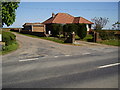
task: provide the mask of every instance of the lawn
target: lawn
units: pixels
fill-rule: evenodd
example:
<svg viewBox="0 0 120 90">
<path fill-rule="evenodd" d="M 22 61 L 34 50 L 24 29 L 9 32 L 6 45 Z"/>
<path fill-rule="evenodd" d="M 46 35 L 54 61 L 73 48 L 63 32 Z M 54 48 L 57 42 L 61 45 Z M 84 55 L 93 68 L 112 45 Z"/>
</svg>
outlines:
<svg viewBox="0 0 120 90">
<path fill-rule="evenodd" d="M 118 39 L 114 40 L 105 40 L 97 42 L 98 43 L 109 45 L 118 46 L 120 46 L 120 40 L 116 40 Z"/>
</svg>

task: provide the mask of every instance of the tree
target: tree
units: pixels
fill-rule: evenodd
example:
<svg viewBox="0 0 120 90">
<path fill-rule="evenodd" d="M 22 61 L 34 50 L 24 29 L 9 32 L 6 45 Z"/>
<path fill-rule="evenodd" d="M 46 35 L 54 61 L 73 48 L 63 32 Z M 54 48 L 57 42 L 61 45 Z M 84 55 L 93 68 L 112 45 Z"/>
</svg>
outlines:
<svg viewBox="0 0 120 90">
<path fill-rule="evenodd" d="M 94 24 L 93 28 L 96 30 L 101 30 L 104 26 L 105 28 L 105 25 L 109 22 L 108 18 L 96 17 L 91 20 L 95 23 Z"/>
<path fill-rule="evenodd" d="M 74 32 L 77 33 L 78 26 L 75 24 L 69 24 L 68 27 L 69 34 L 70 33 Z"/>
<path fill-rule="evenodd" d="M 67 34 L 64 36 L 67 36 L 71 34 L 73 32 L 77 33 L 78 26 L 75 24 L 65 24 L 63 27 L 63 32 Z"/>
<path fill-rule="evenodd" d="M 78 26 L 77 35 L 82 39 L 86 37 L 87 33 L 87 29 L 86 24 L 78 24 Z"/>
<path fill-rule="evenodd" d="M 61 31 L 62 33 L 62 25 L 60 24 L 51 24 L 51 30 L 52 36 L 56 36 L 60 34 Z"/>
<path fill-rule="evenodd" d="M 63 26 L 60 24 L 58 24 L 57 28 L 59 36 L 59 38 L 62 32 L 63 34 Z"/>
<path fill-rule="evenodd" d="M 120 22 L 117 22 L 112 25 L 112 26 L 114 30 L 118 30 L 116 29 L 120 30 Z"/>
<path fill-rule="evenodd" d="M 12 25 L 15 21 L 16 13 L 15 14 L 17 7 L 18 9 L 19 4 L 18 6 L 19 2 L 2 2 L 2 25 L 6 25 L 5 24 L 8 26 Z"/>
</svg>

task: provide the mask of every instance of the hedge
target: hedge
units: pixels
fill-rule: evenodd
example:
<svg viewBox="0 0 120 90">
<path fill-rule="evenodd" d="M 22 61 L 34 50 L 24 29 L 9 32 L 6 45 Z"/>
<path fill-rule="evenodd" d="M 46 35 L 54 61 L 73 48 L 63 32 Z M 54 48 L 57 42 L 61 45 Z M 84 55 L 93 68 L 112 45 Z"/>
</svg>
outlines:
<svg viewBox="0 0 120 90">
<path fill-rule="evenodd" d="M 109 32 L 103 31 L 99 31 L 99 35 L 102 40 L 109 40 L 117 38 L 115 36 L 115 32 Z"/>
<path fill-rule="evenodd" d="M 16 40 L 16 36 L 10 32 L 4 31 L 2 31 L 2 42 L 6 42 L 5 43 L 6 46 L 10 45 Z"/>
<path fill-rule="evenodd" d="M 77 35 L 82 39 L 84 39 L 86 37 L 87 33 L 87 31 L 86 24 L 77 24 L 78 26 Z"/>
</svg>

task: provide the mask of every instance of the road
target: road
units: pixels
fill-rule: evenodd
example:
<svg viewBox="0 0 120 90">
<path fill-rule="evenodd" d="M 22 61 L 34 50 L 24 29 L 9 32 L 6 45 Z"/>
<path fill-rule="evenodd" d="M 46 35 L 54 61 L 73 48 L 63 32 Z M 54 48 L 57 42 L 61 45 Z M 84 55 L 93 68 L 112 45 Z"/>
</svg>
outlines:
<svg viewBox="0 0 120 90">
<path fill-rule="evenodd" d="M 3 80 L 2 81 L 3 88 L 118 88 L 118 65 L 119 67 L 118 58 L 118 47 L 103 45 L 93 44 L 95 45 L 83 45 L 77 46 L 60 44 L 45 40 L 34 38 L 29 37 L 17 34 L 17 39 L 20 43 L 20 48 L 16 51 L 10 54 L 2 56 L 2 71 L 3 69 L 2 76 Z"/>
</svg>

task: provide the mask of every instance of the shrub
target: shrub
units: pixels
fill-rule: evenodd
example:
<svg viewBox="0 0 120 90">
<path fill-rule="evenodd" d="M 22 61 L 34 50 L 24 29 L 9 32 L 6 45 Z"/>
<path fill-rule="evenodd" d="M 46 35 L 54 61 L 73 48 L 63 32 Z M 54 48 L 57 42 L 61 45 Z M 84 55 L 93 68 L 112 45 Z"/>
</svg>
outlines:
<svg viewBox="0 0 120 90">
<path fill-rule="evenodd" d="M 62 33 L 62 25 L 60 24 L 51 24 L 51 30 L 52 36 L 56 36 L 60 34 L 61 31 Z"/>
<path fill-rule="evenodd" d="M 78 25 L 77 34 L 81 39 L 85 38 L 87 34 L 87 31 L 86 24 L 76 24 Z"/>
<path fill-rule="evenodd" d="M 68 32 L 71 33 L 73 32 L 77 33 L 78 26 L 75 24 L 69 24 L 68 27 Z"/>
<path fill-rule="evenodd" d="M 2 31 L 2 41 L 6 43 L 4 44 L 7 45 L 7 46 L 12 44 L 13 42 L 16 38 L 16 36 L 10 32 L 4 31 Z"/>
<path fill-rule="evenodd" d="M 75 24 L 65 24 L 63 27 L 63 32 L 68 34 L 67 35 L 67 36 L 71 34 L 73 32 L 77 33 L 78 26 Z"/>
<path fill-rule="evenodd" d="M 115 39 L 115 35 L 114 32 L 109 32 L 103 31 L 99 31 L 99 35 L 102 40 L 106 40 Z"/>
</svg>

